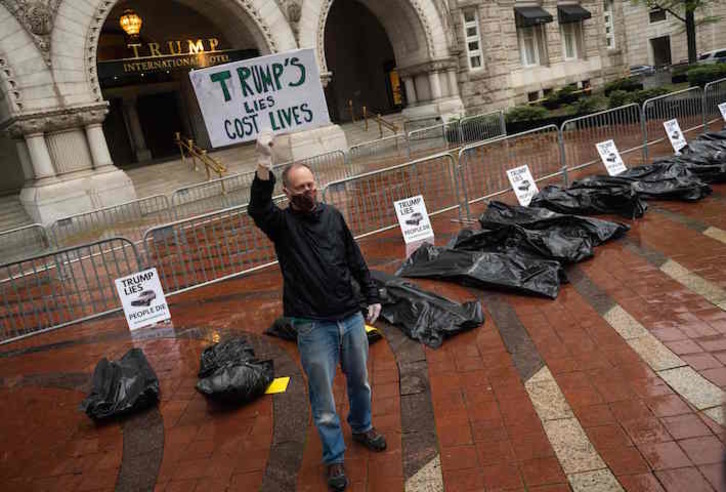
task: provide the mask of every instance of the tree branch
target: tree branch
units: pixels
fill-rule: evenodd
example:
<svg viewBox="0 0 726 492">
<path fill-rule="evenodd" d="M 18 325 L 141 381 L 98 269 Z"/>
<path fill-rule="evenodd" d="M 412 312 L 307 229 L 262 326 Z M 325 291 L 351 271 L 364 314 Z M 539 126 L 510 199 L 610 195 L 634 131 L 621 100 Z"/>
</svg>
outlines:
<svg viewBox="0 0 726 492">
<path fill-rule="evenodd" d="M 666 6 L 662 6 L 659 2 L 647 0 L 646 3 L 650 8 L 657 8 L 669 12 L 673 16 L 682 22 L 686 22 L 685 18 L 677 13 L 670 7 Z"/>
</svg>

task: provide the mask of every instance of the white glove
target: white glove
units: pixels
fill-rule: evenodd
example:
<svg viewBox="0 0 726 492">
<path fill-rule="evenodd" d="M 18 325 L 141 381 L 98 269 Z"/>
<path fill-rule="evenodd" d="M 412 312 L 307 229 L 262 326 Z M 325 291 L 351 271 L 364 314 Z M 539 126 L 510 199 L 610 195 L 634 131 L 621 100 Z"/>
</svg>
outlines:
<svg viewBox="0 0 726 492">
<path fill-rule="evenodd" d="M 274 135 L 272 131 L 268 129 L 263 129 L 258 135 L 256 146 L 258 157 L 257 161 L 258 165 L 262 166 L 268 169 L 272 169 L 272 148 L 274 144 Z"/>
<path fill-rule="evenodd" d="M 379 316 L 382 308 L 380 303 L 376 303 L 368 306 L 367 321 L 371 324 L 375 323 Z"/>
</svg>

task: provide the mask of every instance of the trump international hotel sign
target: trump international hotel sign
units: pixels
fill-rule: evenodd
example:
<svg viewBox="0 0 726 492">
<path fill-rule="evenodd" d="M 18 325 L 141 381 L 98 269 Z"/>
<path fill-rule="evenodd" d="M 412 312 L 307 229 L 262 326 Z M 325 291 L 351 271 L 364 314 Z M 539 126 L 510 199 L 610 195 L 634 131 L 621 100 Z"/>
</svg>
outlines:
<svg viewBox="0 0 726 492">
<path fill-rule="evenodd" d="M 257 50 L 241 50 L 219 49 L 219 40 L 215 38 L 198 39 L 173 40 L 163 43 L 141 43 L 128 45 L 134 56 L 116 60 L 102 61 L 98 62 L 98 74 L 101 79 L 123 76 L 158 73 L 203 68 L 245 59 L 257 56 Z"/>
</svg>

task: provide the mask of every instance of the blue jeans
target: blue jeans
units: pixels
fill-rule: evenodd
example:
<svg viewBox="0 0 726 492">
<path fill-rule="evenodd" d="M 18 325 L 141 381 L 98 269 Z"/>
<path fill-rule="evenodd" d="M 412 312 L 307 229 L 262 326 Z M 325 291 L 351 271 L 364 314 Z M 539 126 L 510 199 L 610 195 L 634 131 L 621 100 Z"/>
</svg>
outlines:
<svg viewBox="0 0 726 492">
<path fill-rule="evenodd" d="M 337 415 L 333 392 L 333 381 L 339 360 L 347 382 L 347 388 L 350 410 L 347 420 L 354 433 L 362 433 L 371 429 L 371 393 L 367 372 L 368 344 L 363 317 L 359 312 L 340 321 L 328 321 L 298 320 L 294 322 L 298 333 L 298 346 L 303 367 L 308 379 L 309 397 L 315 424 L 322 442 L 323 454 L 323 463 L 343 463 L 345 447 L 339 416 Z"/>
</svg>

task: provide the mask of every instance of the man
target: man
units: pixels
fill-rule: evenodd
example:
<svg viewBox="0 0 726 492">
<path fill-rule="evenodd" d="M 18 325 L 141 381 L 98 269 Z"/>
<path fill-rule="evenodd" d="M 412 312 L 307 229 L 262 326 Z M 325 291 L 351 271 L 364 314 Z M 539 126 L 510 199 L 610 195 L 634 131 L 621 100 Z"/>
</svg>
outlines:
<svg viewBox="0 0 726 492">
<path fill-rule="evenodd" d="M 385 438 L 371 425 L 371 393 L 367 375 L 368 345 L 364 322 L 351 280 L 357 281 L 368 304 L 368 322 L 374 323 L 381 311 L 378 294 L 361 253 L 340 212 L 331 206 L 317 202 L 315 178 L 309 167 L 303 164 L 294 164 L 287 167 L 282 174 L 283 190 L 289 201 L 289 206 L 283 211 L 271 201 L 276 178 L 271 171 L 271 151 L 273 141 L 271 133 L 266 132 L 257 137 L 258 166 L 251 190 L 249 213 L 259 228 L 273 241 L 283 276 L 283 297 L 284 315 L 291 318 L 298 333 L 298 346 L 303 367 L 308 379 L 309 397 L 315 424 L 322 442 L 324 462 L 327 466 L 328 486 L 334 490 L 344 490 L 347 485 L 343 464 L 345 447 L 339 418 L 336 411 L 332 387 L 338 362 L 346 376 L 350 412 L 347 420 L 353 431 L 353 439 L 375 451 L 383 451 L 386 446 Z"/>
</svg>

